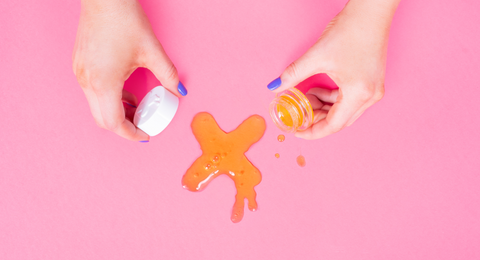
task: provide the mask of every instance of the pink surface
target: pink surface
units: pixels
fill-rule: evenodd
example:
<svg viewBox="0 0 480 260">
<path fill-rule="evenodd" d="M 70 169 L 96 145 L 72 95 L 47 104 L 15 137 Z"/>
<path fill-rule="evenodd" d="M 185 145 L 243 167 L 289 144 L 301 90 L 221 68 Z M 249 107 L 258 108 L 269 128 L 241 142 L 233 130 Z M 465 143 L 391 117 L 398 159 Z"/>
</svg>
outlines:
<svg viewBox="0 0 480 260">
<path fill-rule="evenodd" d="M 71 58 L 80 9 L 78 1 L 0 1 L 0 115 L 0 259 L 480 259 L 480 151 L 479 125 L 480 39 L 478 33 L 480 1 L 423 1 L 405 0 L 401 3 L 393 23 L 390 39 L 385 98 L 369 110 L 352 126 L 335 135 L 317 141 L 304 141 L 289 135 L 282 144 L 275 140 L 279 132 L 268 118 L 267 106 L 273 96 L 265 86 L 313 43 L 331 18 L 341 10 L 346 1 L 288 0 L 201 1 L 187 0 L 141 1 L 156 33 L 179 70 L 180 77 L 189 90 L 188 96 L 183 98 L 176 118 L 166 130 L 147 144 L 128 142 L 96 126 L 72 71 Z M 242 223 L 232 224 L 229 217 L 235 194 L 233 182 L 225 176 L 219 177 L 202 193 L 189 192 L 181 188 L 181 177 L 201 152 L 189 126 L 194 115 L 201 111 L 210 111 L 225 131 L 231 131 L 250 115 L 259 114 L 267 119 L 267 130 L 264 137 L 246 155 L 264 176 L 257 188 L 259 208 L 257 212 L 246 211 Z M 141 69 L 133 74 L 125 86 L 140 98 L 158 83 L 149 71 Z M 301 169 L 294 161 L 299 153 L 305 156 L 308 165 Z M 326 80 L 321 76 L 308 84 Z"/>
</svg>

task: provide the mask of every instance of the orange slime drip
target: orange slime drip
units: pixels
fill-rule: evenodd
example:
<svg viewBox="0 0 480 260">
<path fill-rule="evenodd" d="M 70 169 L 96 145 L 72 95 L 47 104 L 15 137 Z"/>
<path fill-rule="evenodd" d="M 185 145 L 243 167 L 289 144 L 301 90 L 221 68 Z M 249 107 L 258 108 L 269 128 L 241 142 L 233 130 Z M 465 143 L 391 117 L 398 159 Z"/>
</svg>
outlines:
<svg viewBox="0 0 480 260">
<path fill-rule="evenodd" d="M 256 194 L 254 187 L 260 183 L 261 179 L 260 171 L 254 166 L 250 162 L 244 154 L 255 143 L 260 140 L 264 133 L 266 128 L 265 120 L 261 116 L 255 115 L 248 118 L 232 132 L 226 133 L 219 127 L 212 115 L 205 112 L 201 112 L 196 115 L 191 123 L 192 131 L 200 145 L 203 154 L 197 159 L 187 171 L 183 177 L 182 181 L 183 187 L 191 191 L 199 191 L 204 189 L 208 184 L 212 180 L 221 174 L 226 174 L 234 181 L 237 192 L 234 205 L 232 210 L 231 221 L 236 223 L 242 220 L 244 213 L 244 200 L 248 198 L 248 208 L 252 211 L 257 210 Z"/>
<path fill-rule="evenodd" d="M 300 155 L 297 157 L 297 163 L 300 167 L 304 167 L 306 164 L 306 162 L 304 156 Z"/>
<path fill-rule="evenodd" d="M 283 135 L 279 135 L 277 138 L 277 139 L 279 142 L 283 142 L 285 140 L 285 136 Z"/>
</svg>

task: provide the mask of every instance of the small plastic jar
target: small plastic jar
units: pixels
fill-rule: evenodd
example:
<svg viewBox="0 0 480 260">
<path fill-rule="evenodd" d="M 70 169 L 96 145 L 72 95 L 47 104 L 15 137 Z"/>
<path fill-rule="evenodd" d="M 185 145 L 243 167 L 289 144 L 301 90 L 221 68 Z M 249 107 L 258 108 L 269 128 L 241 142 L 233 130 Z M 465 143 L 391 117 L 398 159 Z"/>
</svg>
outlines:
<svg viewBox="0 0 480 260">
<path fill-rule="evenodd" d="M 269 108 L 270 116 L 278 128 L 287 133 L 293 133 L 306 130 L 308 128 L 313 124 L 314 116 L 312 107 L 308 99 L 302 92 L 295 88 L 290 89 L 278 94 L 275 99 L 271 102 Z"/>
</svg>

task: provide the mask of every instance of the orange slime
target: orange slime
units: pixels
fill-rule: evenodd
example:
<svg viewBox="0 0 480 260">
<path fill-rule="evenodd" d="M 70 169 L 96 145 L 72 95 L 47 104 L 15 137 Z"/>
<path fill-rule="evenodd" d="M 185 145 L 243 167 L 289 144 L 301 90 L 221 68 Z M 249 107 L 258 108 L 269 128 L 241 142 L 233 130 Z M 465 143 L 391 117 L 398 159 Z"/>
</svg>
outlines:
<svg viewBox="0 0 480 260">
<path fill-rule="evenodd" d="M 204 189 L 208 183 L 221 174 L 226 174 L 234 181 L 237 192 L 234 205 L 232 210 L 231 221 L 236 223 L 242 220 L 244 213 L 244 200 L 248 198 L 248 208 L 252 211 L 257 210 L 256 194 L 254 187 L 260 183 L 261 179 L 260 171 L 254 166 L 250 162 L 244 154 L 255 143 L 260 140 L 264 133 L 266 128 L 265 121 L 261 116 L 255 115 L 248 118 L 232 132 L 226 133 L 219 127 L 212 115 L 205 112 L 201 112 L 196 115 L 191 123 L 192 131 L 200 145 L 203 154 L 197 159 L 187 171 L 183 177 L 182 181 L 183 187 L 191 191 L 199 191 Z"/>
<path fill-rule="evenodd" d="M 277 139 L 279 142 L 283 142 L 285 140 L 285 136 L 283 135 L 279 135 L 277 138 Z"/>
<path fill-rule="evenodd" d="M 306 164 L 306 162 L 304 156 L 300 155 L 297 157 L 297 163 L 300 167 L 304 167 Z"/>
</svg>

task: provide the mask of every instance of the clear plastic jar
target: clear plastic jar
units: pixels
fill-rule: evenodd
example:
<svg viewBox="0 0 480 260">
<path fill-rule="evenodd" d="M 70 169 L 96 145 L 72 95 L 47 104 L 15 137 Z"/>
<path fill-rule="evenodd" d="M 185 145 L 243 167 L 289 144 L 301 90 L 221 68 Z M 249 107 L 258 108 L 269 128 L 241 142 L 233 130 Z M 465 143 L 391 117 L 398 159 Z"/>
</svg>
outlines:
<svg viewBox="0 0 480 260">
<path fill-rule="evenodd" d="M 302 92 L 295 88 L 290 89 L 278 94 L 274 100 L 270 104 L 269 109 L 270 115 L 275 124 L 283 131 L 289 133 L 294 133 L 299 131 L 303 131 L 310 127 L 313 123 L 314 117 L 312 106 L 306 96 Z"/>
</svg>

